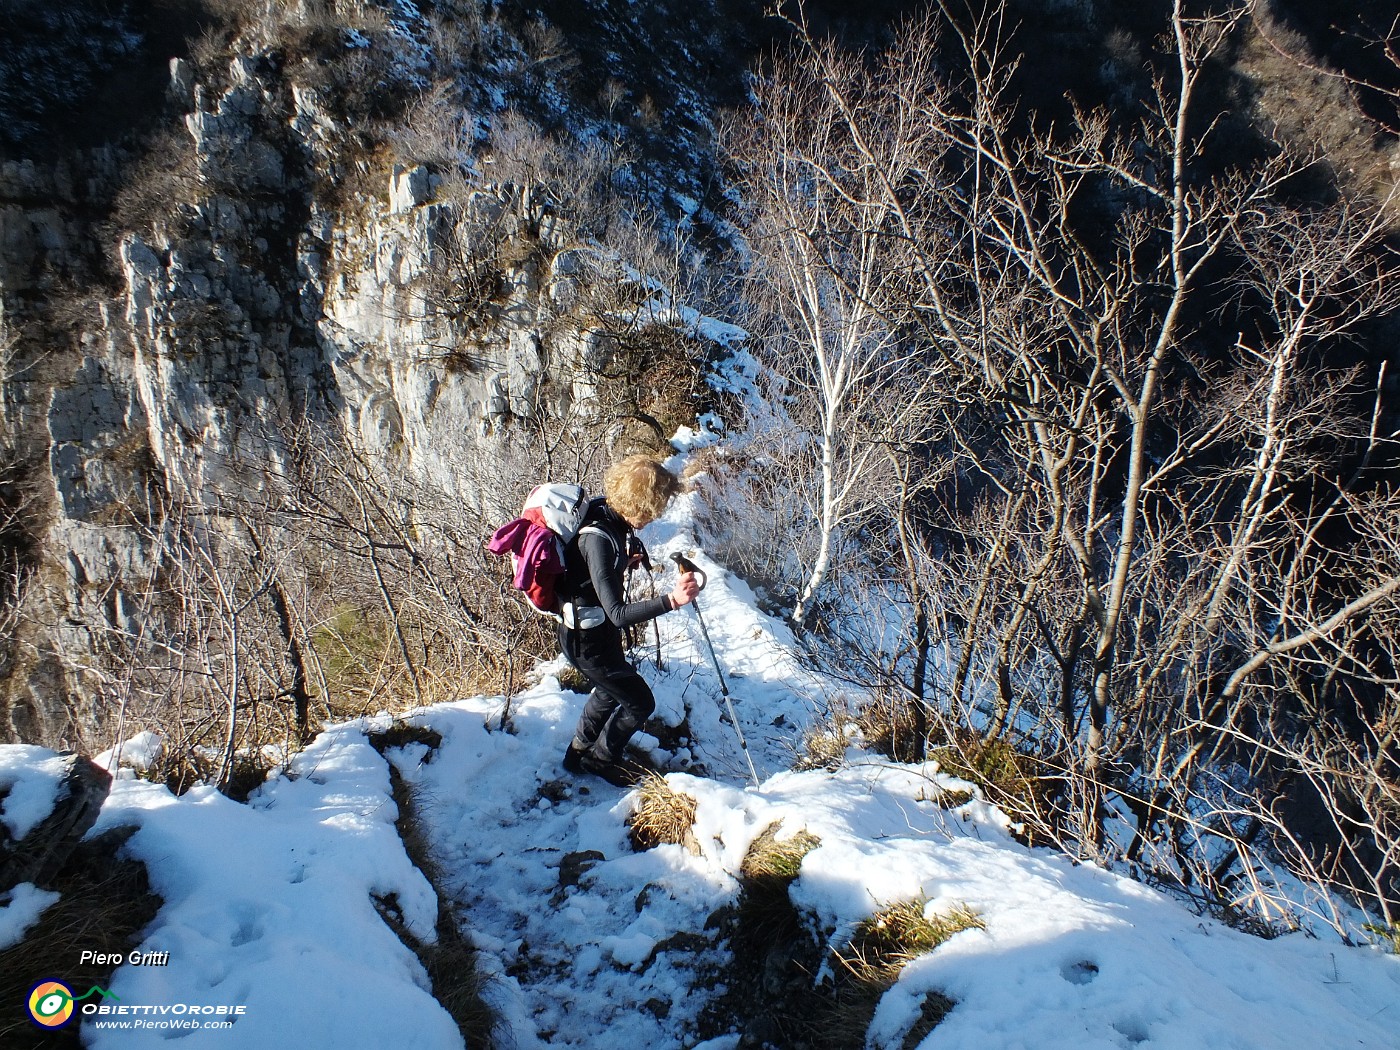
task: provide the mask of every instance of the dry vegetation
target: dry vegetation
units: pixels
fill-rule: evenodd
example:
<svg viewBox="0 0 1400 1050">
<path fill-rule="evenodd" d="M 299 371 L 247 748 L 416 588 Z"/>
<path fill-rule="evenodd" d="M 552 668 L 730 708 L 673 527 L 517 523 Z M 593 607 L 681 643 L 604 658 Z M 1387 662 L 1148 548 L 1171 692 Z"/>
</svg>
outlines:
<svg viewBox="0 0 1400 1050">
<path fill-rule="evenodd" d="M 1314 54 L 1305 37 L 1276 19 L 1266 4 L 1258 4 L 1239 57 L 1239 69 L 1254 82 L 1260 118 L 1269 123 L 1284 140 L 1320 155 L 1343 190 L 1390 201 L 1387 205 L 1393 224 L 1400 221 L 1400 128 L 1381 129 L 1358 105 L 1355 82 Z"/>
<path fill-rule="evenodd" d="M 115 966 L 77 965 L 82 953 L 100 945 L 107 959 L 120 956 L 141 944 L 141 931 L 155 916 L 161 901 L 151 892 L 144 864 L 117 856 L 122 845 L 134 829 L 115 829 L 81 843 L 48 887 L 61 894 L 20 942 L 0 951 L 0 997 L 12 1006 L 0 1016 L 0 1043 L 10 1050 L 51 1050 L 80 1047 L 81 1024 L 73 1024 L 59 1032 L 46 1031 L 31 1022 L 22 1006 L 35 982 L 43 976 L 59 976 L 79 995 L 93 984 L 108 988 Z"/>
<path fill-rule="evenodd" d="M 306 435 L 293 473 L 264 479 L 266 499 L 247 498 L 212 507 L 169 506 L 155 519 L 128 524 L 162 541 L 165 552 L 136 636 L 114 630 L 102 639 L 104 694 L 116 717 L 116 734 L 154 727 L 165 740 L 164 759 L 152 773 L 179 788 L 208 779 L 227 789 L 259 780 L 261 772 L 298 748 L 322 723 L 474 693 L 516 691 L 536 660 L 552 654 L 555 642 L 543 619 L 529 612 L 508 587 L 508 572 L 480 546 L 494 524 L 509 519 L 522 497 L 517 483 L 478 486 L 479 511 L 375 465 L 332 437 Z"/>
<path fill-rule="evenodd" d="M 629 834 L 634 850 L 641 851 L 665 844 L 682 845 L 692 854 L 700 855 L 700 848 L 693 832 L 697 803 L 692 796 L 674 790 L 661 775 L 649 774 L 638 784 L 633 812 L 628 819 Z"/>
<path fill-rule="evenodd" d="M 733 910 L 715 917 L 728 940 L 734 958 L 725 971 L 714 979 L 728 990 L 706 1006 L 701 1026 L 716 1035 L 740 1028 L 745 1044 L 800 1047 L 811 1019 L 812 976 L 821 964 L 821 949 L 791 901 L 787 889 L 799 874 L 803 858 L 821 843 L 804 829 L 780 839 L 781 824 L 775 822 L 753 839 L 740 866 L 740 898 Z"/>
<path fill-rule="evenodd" d="M 773 823 L 754 839 L 740 867 L 741 900 L 727 924 L 734 955 L 733 972 L 723 975 L 731 990 L 711 1010 L 711 1023 L 726 1017 L 744 1030 L 743 1039 L 756 1045 L 779 1045 L 800 1050 L 855 1050 L 866 1045 L 865 1037 L 876 1006 L 909 960 L 933 950 L 960 930 L 983 928 L 980 918 L 968 908 L 958 907 L 941 914 L 928 914 L 926 899 L 894 902 L 860 923 L 844 945 L 822 947 L 808 917 L 800 915 L 788 896 L 788 888 L 800 872 L 803 858 L 821 843 L 805 830 L 780 838 L 781 826 Z M 952 1000 L 933 992 L 926 997 L 922 1014 L 906 1035 L 905 1046 L 915 1046 L 954 1007 Z M 835 964 L 830 976 L 820 977 L 825 954 Z"/>
<path fill-rule="evenodd" d="M 825 1034 L 819 1045 L 836 1050 L 865 1046 L 865 1035 L 881 997 L 893 986 L 905 964 L 934 950 L 959 931 L 985 928 L 977 913 L 965 907 L 956 907 L 943 914 L 927 915 L 927 900 L 918 898 L 886 905 L 860 923 L 844 950 L 832 950 L 838 968 L 819 1029 Z M 916 1046 L 952 1010 L 956 1003 L 938 992 L 927 994 L 921 1016 L 906 1035 L 904 1046 Z"/>
<path fill-rule="evenodd" d="M 913 25 L 896 51 L 855 58 L 794 25 L 797 47 L 756 86 L 762 121 L 743 111 L 729 139 L 755 254 L 744 306 L 783 418 L 737 454 L 712 456 L 703 484 L 716 551 L 878 698 L 808 738 L 806 765 L 838 765 L 855 724 L 862 740 L 900 761 L 932 758 L 1027 823 L 1038 840 L 1109 861 L 1122 857 L 1235 913 L 1276 914 L 1263 869 L 1280 856 L 1315 884 L 1354 892 L 1394 931 L 1400 819 L 1396 675 L 1400 574 L 1390 379 L 1364 351 L 1399 307 L 1393 251 L 1395 144 L 1360 117 L 1346 82 L 1323 70 L 1298 36 L 1241 8 L 1198 17 L 1179 5 L 1157 53 L 1120 33 L 1107 47 L 1122 70 L 1155 61 L 1155 81 L 1124 82 L 1135 118 L 1085 105 L 1053 127 L 1014 102 L 1015 47 L 984 23 Z M 375 458 L 333 433 L 294 439 L 289 469 L 221 502 L 124 508 L 109 524 L 137 530 L 161 556 L 137 635 L 115 628 L 99 639 L 95 669 L 118 732 L 155 725 L 168 743 L 156 775 L 179 789 L 208 779 L 237 796 L 325 721 L 476 692 L 513 693 L 554 641 L 511 595 L 479 543 L 537 477 L 590 476 L 608 447 L 654 447 L 706 405 L 701 345 L 665 315 L 665 297 L 698 289 L 687 244 L 661 248 L 638 185 L 620 185 L 636 158 L 622 122 L 655 135 L 659 110 L 650 95 L 609 80 L 600 99 L 617 133 L 585 148 L 541 129 L 522 106 L 476 122 L 460 73 L 496 57 L 515 97 L 543 98 L 587 75 L 567 37 L 543 21 L 516 32 L 473 0 L 434 3 L 425 23 L 435 66 L 406 73 L 389 23 L 374 5 L 204 0 L 210 24 L 190 55 L 212 92 L 237 52 L 275 58 L 288 82 L 314 90 L 354 141 L 334 192 L 379 194 L 391 159 L 429 164 L 440 177 L 439 200 L 467 213 L 489 193 L 495 204 L 460 222 L 417 292 L 452 339 L 435 349 L 445 370 L 484 371 L 483 334 L 508 312 L 513 275 L 558 298 L 542 315 L 542 353 L 597 348 L 497 429 L 539 444 L 464 468 L 474 505 L 429 490 L 393 457 Z M 200 194 L 186 132 L 154 137 L 113 215 L 122 228 L 174 227 Z M 745 864 L 744 924 L 794 938 L 785 890 L 814 841 L 767 831 Z M 1242 66 L 1279 138 L 1213 166 L 1226 90 L 1213 79 L 1243 42 Z M 21 499 L 8 447 L 0 476 L 0 629 L 17 636 Z M 660 783 L 646 785 L 632 830 L 637 843 L 686 842 L 694 803 Z M 906 612 L 897 644 L 843 634 L 851 612 L 895 603 Z M 191 315 L 187 352 L 226 319 L 208 310 Z M 1105 823 L 1125 808 L 1136 818 L 1129 842 L 1116 844 Z M 1304 801 L 1319 803 L 1321 828 L 1292 821 Z M 1324 155 L 1345 193 L 1317 174 Z"/>
<path fill-rule="evenodd" d="M 773 376 L 783 419 L 711 493 L 724 557 L 756 566 L 830 669 L 881 696 L 869 735 L 902 760 L 934 756 L 1029 822 L 1036 838 L 1103 861 L 1126 860 L 1235 912 L 1282 907 L 1265 874 L 1280 857 L 1316 887 L 1353 893 L 1388 921 L 1399 907 L 1395 636 L 1400 589 L 1392 387 L 1377 347 L 1400 307 L 1400 276 L 1391 244 L 1390 182 L 1369 177 L 1336 194 L 1312 150 L 1267 137 L 1236 119 L 1231 62 L 1251 23 L 1246 5 L 1204 12 L 1180 2 L 1163 22 L 1152 78 L 1119 85 L 1138 93 L 1130 110 L 1072 100 L 1067 120 L 1022 105 L 1016 86 L 1023 45 L 990 15 L 935 14 L 906 28 L 896 49 L 857 57 L 793 22 L 799 45 L 755 89 L 762 120 L 737 119 L 729 135 L 754 247 L 748 322 Z M 782 534 L 753 541 L 722 522 L 782 522 Z M 1326 105 L 1299 103 L 1328 126 L 1344 124 L 1345 100 Z M 842 738 L 827 733 L 814 764 L 834 762 Z M 1111 824 L 1125 809 L 1134 815 L 1128 843 Z M 1305 823 L 1298 814 L 1320 798 L 1326 818 Z M 1308 921 L 1339 922 L 1325 905 Z"/>
</svg>

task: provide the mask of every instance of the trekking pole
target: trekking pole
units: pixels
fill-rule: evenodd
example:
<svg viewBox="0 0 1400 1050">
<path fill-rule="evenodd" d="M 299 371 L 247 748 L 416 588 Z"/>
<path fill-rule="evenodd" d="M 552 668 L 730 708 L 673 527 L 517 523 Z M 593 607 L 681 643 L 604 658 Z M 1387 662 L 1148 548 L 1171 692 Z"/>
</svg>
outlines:
<svg viewBox="0 0 1400 1050">
<path fill-rule="evenodd" d="M 658 671 L 664 671 L 661 642 L 659 631 L 659 619 L 654 617 L 651 622 L 653 627 L 655 646 L 655 664 Z M 655 577 L 649 574 L 649 597 L 656 597 Z"/>
<path fill-rule="evenodd" d="M 636 625 L 632 625 L 622 629 L 625 651 L 630 653 L 638 647 L 638 633 Z M 633 569 L 629 563 L 624 575 L 624 590 L 623 599 L 624 605 L 632 603 L 632 591 Z M 640 669 L 641 659 L 629 660 L 635 669 Z"/>
<path fill-rule="evenodd" d="M 698 597 L 690 603 L 695 611 L 707 647 L 720 684 L 722 697 L 735 732 L 744 754 L 756 788 L 762 788 L 751 755 L 739 724 L 729 691 L 699 605 Z M 699 588 L 703 590 L 707 582 L 707 574 L 681 553 L 674 553 L 670 556 L 682 573 L 689 572 L 698 576 L 700 581 Z"/>
<path fill-rule="evenodd" d="M 633 558 L 640 558 L 639 565 L 646 571 L 648 583 L 648 595 L 651 599 L 656 597 L 655 571 L 645 547 L 634 533 L 629 538 L 628 546 L 629 556 L 629 573 L 630 575 Z M 653 617 L 651 621 L 655 639 L 655 663 L 658 671 L 664 671 L 658 618 Z M 641 631 L 644 638 L 645 632 L 644 626 Z"/>
</svg>

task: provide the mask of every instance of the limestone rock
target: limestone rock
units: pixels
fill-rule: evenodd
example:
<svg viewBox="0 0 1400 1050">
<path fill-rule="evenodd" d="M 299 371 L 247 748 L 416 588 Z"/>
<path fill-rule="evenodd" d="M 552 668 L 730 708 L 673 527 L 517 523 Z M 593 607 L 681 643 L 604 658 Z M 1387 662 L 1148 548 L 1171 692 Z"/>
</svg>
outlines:
<svg viewBox="0 0 1400 1050">
<path fill-rule="evenodd" d="M 390 195 L 390 212 L 395 213 L 402 213 L 425 204 L 431 200 L 434 188 L 434 178 L 426 167 L 421 165 L 408 169 L 395 164 L 391 178 Z"/>
<path fill-rule="evenodd" d="M 187 112 L 195 107 L 194 85 L 195 86 L 194 71 L 189 62 L 179 57 L 169 59 L 170 78 L 167 90 L 172 99 Z"/>
</svg>

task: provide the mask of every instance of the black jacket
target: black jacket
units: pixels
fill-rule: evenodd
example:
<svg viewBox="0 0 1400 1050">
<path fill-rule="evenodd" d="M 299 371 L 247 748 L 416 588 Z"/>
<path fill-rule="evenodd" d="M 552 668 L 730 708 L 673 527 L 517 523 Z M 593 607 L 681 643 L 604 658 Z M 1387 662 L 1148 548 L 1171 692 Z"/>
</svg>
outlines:
<svg viewBox="0 0 1400 1050">
<path fill-rule="evenodd" d="M 602 608 L 609 622 L 616 628 L 622 628 L 651 619 L 673 609 L 669 597 L 665 595 L 629 603 L 624 602 L 624 576 L 629 558 L 629 540 L 633 534 L 630 525 L 608 506 L 603 498 L 595 498 L 591 503 L 579 533 L 566 549 L 563 597 L 581 606 L 597 606 Z"/>
</svg>

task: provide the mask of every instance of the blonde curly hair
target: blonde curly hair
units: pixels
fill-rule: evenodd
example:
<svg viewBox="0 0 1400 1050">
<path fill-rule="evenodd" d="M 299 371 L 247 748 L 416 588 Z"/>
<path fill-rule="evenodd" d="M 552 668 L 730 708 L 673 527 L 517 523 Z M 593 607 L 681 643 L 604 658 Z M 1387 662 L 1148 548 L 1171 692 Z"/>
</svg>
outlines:
<svg viewBox="0 0 1400 1050">
<path fill-rule="evenodd" d="M 662 514 L 673 497 L 684 490 L 678 477 L 647 454 L 635 454 L 626 457 L 609 467 L 604 476 L 604 493 L 609 506 L 629 522 L 645 524 L 656 519 Z"/>
</svg>

